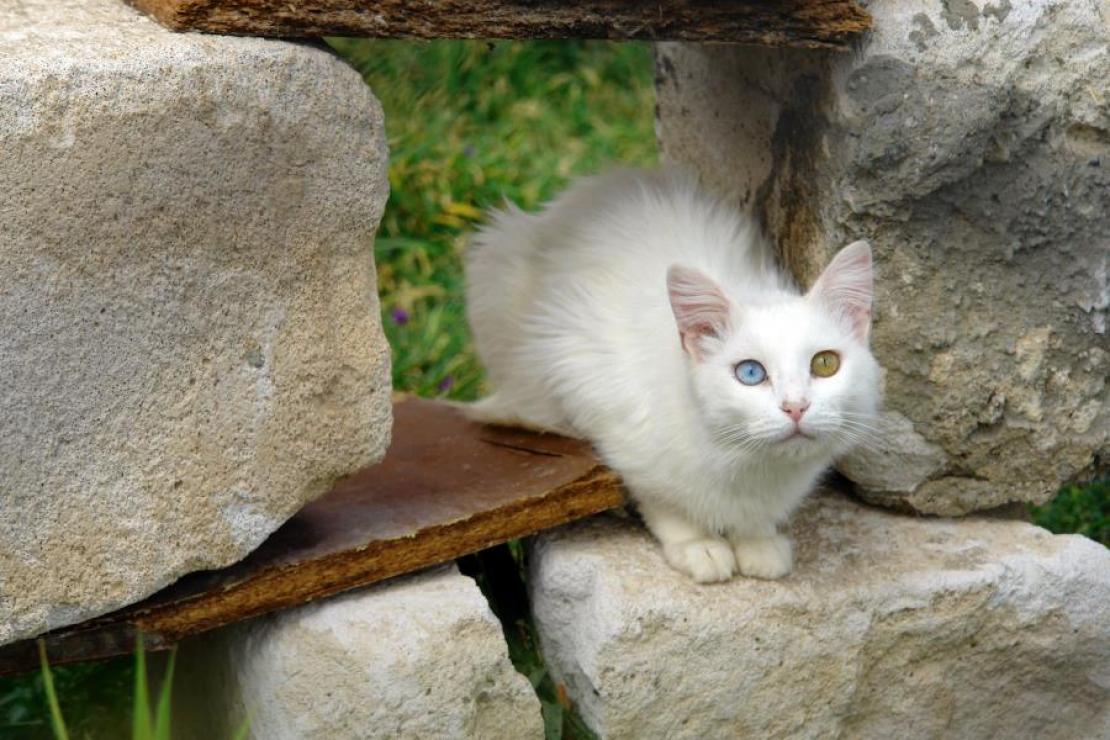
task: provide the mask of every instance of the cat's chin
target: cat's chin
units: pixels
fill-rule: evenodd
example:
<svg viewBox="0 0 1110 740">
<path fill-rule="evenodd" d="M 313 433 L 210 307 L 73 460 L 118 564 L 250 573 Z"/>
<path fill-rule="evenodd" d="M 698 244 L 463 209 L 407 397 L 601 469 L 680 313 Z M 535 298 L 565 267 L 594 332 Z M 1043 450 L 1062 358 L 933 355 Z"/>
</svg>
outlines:
<svg viewBox="0 0 1110 740">
<path fill-rule="evenodd" d="M 810 432 L 806 432 L 799 429 L 794 429 L 781 436 L 769 445 L 768 450 L 782 457 L 795 458 L 804 458 L 824 456 L 828 454 L 828 441 Z"/>
</svg>

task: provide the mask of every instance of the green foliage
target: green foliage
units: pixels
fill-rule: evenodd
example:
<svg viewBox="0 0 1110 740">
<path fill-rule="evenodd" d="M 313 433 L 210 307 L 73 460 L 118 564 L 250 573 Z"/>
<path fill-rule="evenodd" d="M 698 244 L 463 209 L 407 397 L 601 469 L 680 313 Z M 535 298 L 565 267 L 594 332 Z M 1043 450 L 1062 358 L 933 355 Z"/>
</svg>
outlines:
<svg viewBox="0 0 1110 740">
<path fill-rule="evenodd" d="M 1110 479 L 1105 479 L 1082 486 L 1074 485 L 1063 488 L 1054 499 L 1043 507 L 1030 507 L 1034 521 L 1039 525 L 1055 533 L 1075 533 L 1084 535 L 1110 547 Z"/>
<path fill-rule="evenodd" d="M 56 740 L 68 740 L 68 734 L 57 696 L 51 672 L 48 663 L 44 641 L 40 639 L 38 643 L 38 649 L 40 664 L 52 729 Z"/>
<path fill-rule="evenodd" d="M 165 673 L 162 679 L 157 706 L 152 713 L 148 684 L 145 648 L 139 635 L 134 659 L 131 740 L 170 740 L 171 693 L 176 654 L 176 650 L 171 652 Z M 40 661 L 40 675 L 50 727 L 50 735 L 56 740 L 68 740 L 71 735 L 64 717 L 54 681 L 54 673 L 48 662 L 44 642 L 40 639 L 38 646 Z M 83 737 L 124 737 L 123 733 L 117 733 L 99 725 L 85 726 L 78 734 Z M 122 700 L 103 707 L 81 707 L 86 713 L 101 714 L 120 714 L 117 710 L 126 704 Z M 35 727 L 29 724 L 22 728 L 28 737 L 46 737 L 45 732 L 35 732 Z M 109 678 L 118 678 L 119 671 L 111 666 L 103 674 Z"/>
<path fill-rule="evenodd" d="M 427 396 L 446 395 L 467 400 L 479 395 L 482 375 L 473 353 L 464 317 L 461 258 L 468 237 L 487 209 L 501 205 L 506 198 L 529 210 L 553 196 L 572 176 L 597 171 L 609 163 L 649 164 L 655 161 L 650 50 L 645 45 L 590 42 L 497 42 L 459 41 L 415 42 L 335 39 L 329 42 L 364 75 L 383 105 L 391 159 L 389 174 L 391 193 L 376 243 L 384 328 L 394 350 L 394 387 Z"/>
<path fill-rule="evenodd" d="M 132 740 L 170 740 L 170 711 L 172 684 L 176 658 L 176 649 L 171 651 L 165 672 L 161 681 L 158 703 L 152 715 L 146 664 L 146 656 L 141 635 L 137 639 L 135 659 L 136 664 L 132 711 Z"/>
<path fill-rule="evenodd" d="M 71 738 L 125 738 L 130 732 L 129 711 L 134 675 L 134 662 L 131 656 L 103 662 L 55 667 L 50 670 L 50 681 L 68 720 L 67 728 Z M 47 740 L 57 736 L 52 728 L 45 672 L 40 671 L 29 675 L 0 678 L 0 738 L 7 740 Z"/>
<path fill-rule="evenodd" d="M 148 740 L 152 734 L 145 651 L 140 636 L 137 640 L 135 681 L 134 683 L 132 717 L 132 740 Z"/>
</svg>

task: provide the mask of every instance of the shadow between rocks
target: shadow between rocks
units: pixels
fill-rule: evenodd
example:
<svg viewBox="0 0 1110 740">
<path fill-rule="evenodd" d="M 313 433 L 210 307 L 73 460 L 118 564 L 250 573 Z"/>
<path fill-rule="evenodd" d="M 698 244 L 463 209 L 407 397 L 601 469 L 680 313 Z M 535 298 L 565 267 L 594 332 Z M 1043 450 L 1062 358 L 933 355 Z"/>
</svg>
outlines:
<svg viewBox="0 0 1110 740">
<path fill-rule="evenodd" d="M 597 736 L 589 729 L 574 709 L 563 687 L 555 682 L 549 673 L 542 655 L 532 617 L 527 585 L 527 548 L 521 540 L 512 541 L 459 559 L 457 563 L 461 572 L 474 579 L 501 623 L 511 661 L 516 669 L 528 679 L 540 700 L 544 723 L 545 740 L 596 740 Z"/>
</svg>

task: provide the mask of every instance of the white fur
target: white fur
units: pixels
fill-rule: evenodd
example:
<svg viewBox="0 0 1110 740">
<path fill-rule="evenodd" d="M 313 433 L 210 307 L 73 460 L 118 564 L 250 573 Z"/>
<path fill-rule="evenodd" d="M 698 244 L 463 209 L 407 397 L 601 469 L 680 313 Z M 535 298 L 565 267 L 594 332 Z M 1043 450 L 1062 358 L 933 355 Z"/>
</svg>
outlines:
<svg viewBox="0 0 1110 740">
<path fill-rule="evenodd" d="M 692 179 L 676 172 L 618 172 L 581 181 L 535 216 L 510 206 L 479 233 L 467 258 L 469 316 L 478 352 L 486 366 L 494 393 L 470 407 L 474 419 L 548 429 L 589 439 L 612 468 L 619 472 L 671 565 L 702 582 L 728 579 L 736 570 L 753 577 L 778 578 L 791 571 L 791 543 L 777 531 L 832 460 L 871 432 L 878 402 L 878 368 L 866 345 L 871 293 L 870 250 L 862 241 L 844 249 L 808 296 L 802 296 L 773 264 L 769 251 L 751 221 L 702 193 Z M 765 365 L 769 382 L 747 387 L 735 379 L 735 364 L 751 358 Z M 840 353 L 841 369 L 828 379 L 811 376 L 810 359 L 824 349 Z M 810 436 L 783 440 L 797 429 L 782 403 L 809 402 L 798 428 Z"/>
</svg>

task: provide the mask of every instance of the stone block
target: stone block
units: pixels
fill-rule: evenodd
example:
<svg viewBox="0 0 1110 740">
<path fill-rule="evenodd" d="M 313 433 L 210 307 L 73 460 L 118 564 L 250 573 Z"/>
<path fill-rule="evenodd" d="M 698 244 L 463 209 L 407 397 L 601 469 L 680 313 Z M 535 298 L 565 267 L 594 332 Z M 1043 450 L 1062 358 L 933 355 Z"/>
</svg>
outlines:
<svg viewBox="0 0 1110 740">
<path fill-rule="evenodd" d="M 511 666 L 501 628 L 474 581 L 452 566 L 397 580 L 194 638 L 180 646 L 174 690 L 174 736 L 185 740 L 230 737 L 250 717 L 249 739 L 282 740 L 473 738 L 542 738 L 543 728 L 539 702 L 527 679 Z"/>
<path fill-rule="evenodd" d="M 954 738 L 1025 737 L 1068 739 L 1110 736 L 1110 550 L 1077 535 L 1057 536 L 1027 523 L 975 517 L 957 520 L 910 518 L 824 492 L 805 505 L 793 522 L 797 561 L 794 573 L 780 582 L 741 578 L 709 586 L 695 584 L 666 565 L 657 544 L 634 522 L 601 517 L 542 535 L 531 554 L 531 584 L 534 613 L 547 663 L 587 723 L 603 738 L 843 737 Z"/>
<path fill-rule="evenodd" d="M 990 4 L 880 0 L 868 4 L 874 29 L 857 54 L 680 44 L 657 45 L 658 132 L 664 159 L 696 168 L 710 184 L 759 217 L 801 283 L 808 284 L 838 246 L 862 237 L 873 245 L 878 274 L 873 346 L 884 369 L 888 415 L 873 446 L 844 461 L 841 470 L 855 481 L 868 500 L 927 513 L 955 515 L 1017 501 L 1045 502 L 1063 483 L 1097 476 L 1110 462 L 1110 353 L 1106 323 L 1110 294 L 1107 269 L 1110 239 L 1110 34 L 1104 3 L 1090 0 Z"/>
<path fill-rule="evenodd" d="M 357 73 L 320 45 L 171 33 L 117 0 L 14 1 L 0 7 L 0 492 L 0 644 L 91 617 L 144 597 L 189 571 L 223 566 L 242 558 L 294 512 L 342 477 L 379 459 L 388 443 L 391 414 L 388 347 L 380 329 L 372 241 L 387 195 L 387 153 L 380 107 Z"/>
</svg>

